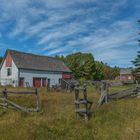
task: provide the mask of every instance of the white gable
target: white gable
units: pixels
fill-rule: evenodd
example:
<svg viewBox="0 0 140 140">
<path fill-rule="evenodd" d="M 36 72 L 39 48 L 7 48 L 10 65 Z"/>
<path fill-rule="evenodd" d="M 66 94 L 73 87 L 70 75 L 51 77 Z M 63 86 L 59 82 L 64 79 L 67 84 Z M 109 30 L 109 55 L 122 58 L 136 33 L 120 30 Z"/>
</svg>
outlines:
<svg viewBox="0 0 140 140">
<path fill-rule="evenodd" d="M 0 81 L 1 85 L 9 85 L 18 86 L 18 69 L 13 60 L 12 61 L 12 66 L 10 67 L 6 67 L 6 58 L 1 68 L 0 73 Z M 11 70 L 11 75 L 8 76 L 7 71 L 8 68 L 12 69 Z"/>
</svg>

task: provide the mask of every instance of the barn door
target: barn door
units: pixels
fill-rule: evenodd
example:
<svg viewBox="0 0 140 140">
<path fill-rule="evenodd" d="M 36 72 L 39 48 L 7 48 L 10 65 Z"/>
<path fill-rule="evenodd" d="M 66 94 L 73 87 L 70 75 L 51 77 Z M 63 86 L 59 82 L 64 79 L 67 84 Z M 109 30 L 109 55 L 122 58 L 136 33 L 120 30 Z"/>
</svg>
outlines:
<svg viewBox="0 0 140 140">
<path fill-rule="evenodd" d="M 24 87 L 24 78 L 20 78 L 19 81 L 19 85 L 20 87 Z"/>
<path fill-rule="evenodd" d="M 42 78 L 42 87 L 46 87 L 46 78 Z"/>
<path fill-rule="evenodd" d="M 33 86 L 36 87 L 41 87 L 41 78 L 33 78 Z"/>
</svg>

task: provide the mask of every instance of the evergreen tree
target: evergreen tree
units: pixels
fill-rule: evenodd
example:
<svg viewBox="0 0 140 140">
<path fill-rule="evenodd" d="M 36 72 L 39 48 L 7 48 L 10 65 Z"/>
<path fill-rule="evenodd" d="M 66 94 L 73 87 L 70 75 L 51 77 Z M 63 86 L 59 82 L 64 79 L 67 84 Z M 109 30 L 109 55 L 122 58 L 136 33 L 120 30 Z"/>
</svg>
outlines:
<svg viewBox="0 0 140 140">
<path fill-rule="evenodd" d="M 140 81 L 140 51 L 138 51 L 137 56 L 132 62 L 134 64 L 135 68 L 133 71 L 133 75 L 134 75 L 136 80 Z M 140 40 L 138 40 L 138 44 L 140 45 Z M 138 21 L 139 23 L 140 25 L 140 20 Z M 139 34 L 140 36 L 140 33 Z"/>
<path fill-rule="evenodd" d="M 2 61 L 2 57 L 0 57 L 0 65 Z"/>
</svg>

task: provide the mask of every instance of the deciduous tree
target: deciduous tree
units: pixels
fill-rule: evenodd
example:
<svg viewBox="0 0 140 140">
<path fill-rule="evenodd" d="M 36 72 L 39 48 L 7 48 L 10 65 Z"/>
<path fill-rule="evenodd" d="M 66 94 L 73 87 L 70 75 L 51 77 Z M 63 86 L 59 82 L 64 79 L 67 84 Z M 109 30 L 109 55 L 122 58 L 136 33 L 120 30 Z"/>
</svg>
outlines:
<svg viewBox="0 0 140 140">
<path fill-rule="evenodd" d="M 74 77 L 78 79 L 80 78 L 84 78 L 90 80 L 88 79 L 93 79 L 95 74 L 95 63 L 93 55 L 89 53 L 83 53 L 80 52 L 66 56 L 65 63 L 66 61 L 66 63 L 72 71 L 74 75 Z"/>
</svg>

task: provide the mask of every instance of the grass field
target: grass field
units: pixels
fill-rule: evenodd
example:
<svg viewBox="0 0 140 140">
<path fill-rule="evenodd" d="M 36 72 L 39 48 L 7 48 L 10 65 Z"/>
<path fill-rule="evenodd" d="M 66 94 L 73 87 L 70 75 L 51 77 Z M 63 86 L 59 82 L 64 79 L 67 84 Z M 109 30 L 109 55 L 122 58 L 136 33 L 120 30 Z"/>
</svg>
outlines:
<svg viewBox="0 0 140 140">
<path fill-rule="evenodd" d="M 93 114 L 91 118 L 87 123 L 82 118 L 76 119 L 74 104 L 74 93 L 58 92 L 46 92 L 46 89 L 39 89 L 41 94 L 42 104 L 42 112 L 38 113 L 26 113 L 10 109 L 6 109 L 0 108 L 0 140 L 140 140 L 140 99 L 136 98 L 120 99 L 122 100 L 112 101 L 97 108 L 97 103 L 99 95 L 94 88 L 88 87 L 88 96 L 91 101 L 93 101 L 93 108 L 92 106 Z M 35 102 L 35 98 L 33 96 L 25 95 L 15 96 L 15 95 L 9 98 L 20 104 L 24 104 L 27 106 L 33 106 Z M 117 91 L 128 87 L 115 87 L 110 90 L 113 91 Z"/>
</svg>

